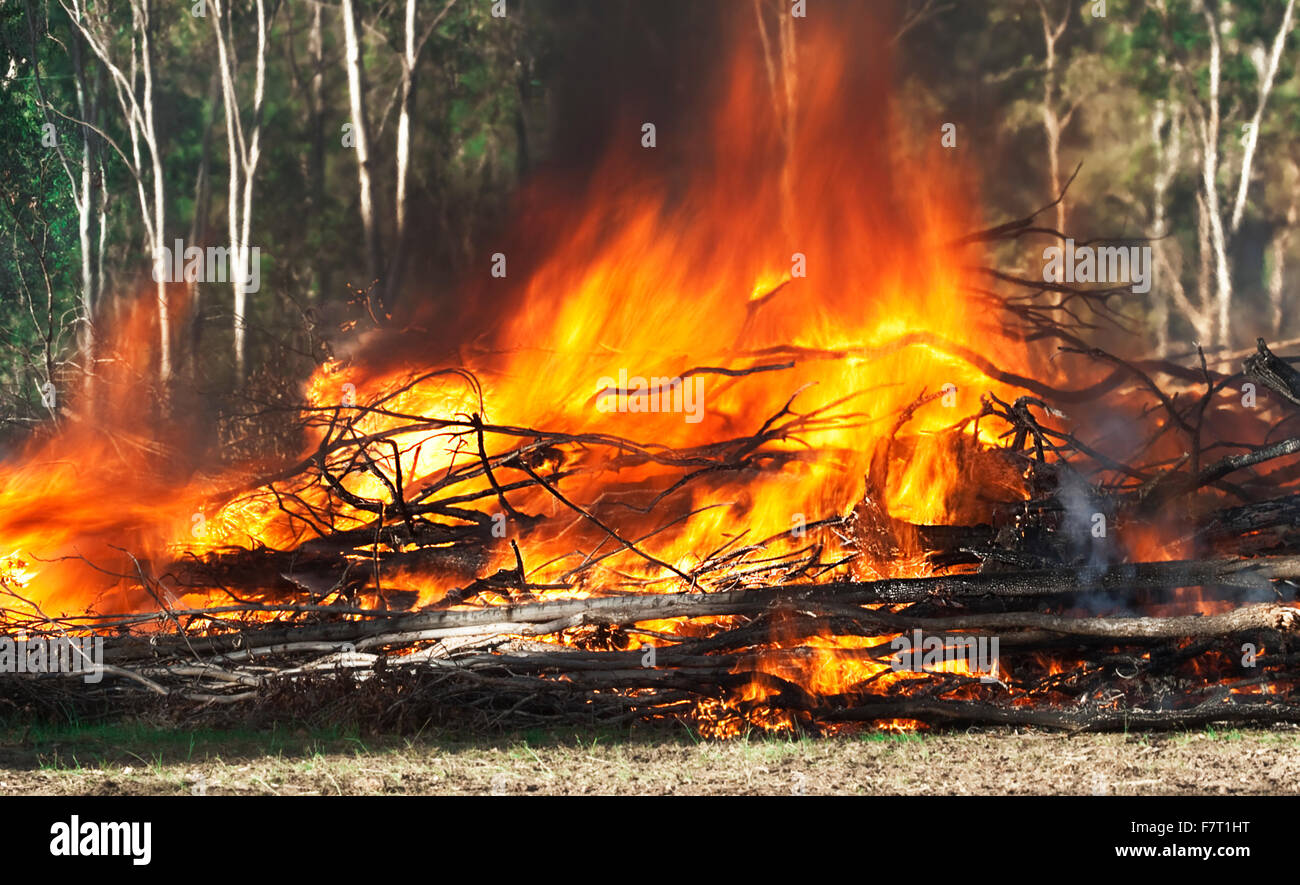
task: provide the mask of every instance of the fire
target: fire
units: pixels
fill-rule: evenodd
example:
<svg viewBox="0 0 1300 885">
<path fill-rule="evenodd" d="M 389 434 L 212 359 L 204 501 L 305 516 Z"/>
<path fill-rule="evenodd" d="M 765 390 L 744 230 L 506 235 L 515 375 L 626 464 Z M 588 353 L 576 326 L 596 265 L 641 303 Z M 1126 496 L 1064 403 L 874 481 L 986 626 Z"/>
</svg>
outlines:
<svg viewBox="0 0 1300 885">
<path fill-rule="evenodd" d="M 933 138 L 900 139 L 909 122 L 891 100 L 884 56 L 868 63 L 827 29 L 809 24 L 801 53 L 796 116 L 785 138 L 755 44 L 739 46 L 710 126 L 679 146 L 690 161 L 664 160 L 632 138 L 617 140 L 576 203 L 542 180 L 522 196 L 518 230 L 546 237 L 548 248 L 506 255 L 508 275 L 467 282 L 460 296 L 466 318 L 453 348 L 425 348 L 382 334 L 355 358 L 326 364 L 306 384 L 304 459 L 328 440 L 338 414 L 356 415 L 355 433 L 378 435 L 421 418 L 423 429 L 397 434 L 369 472 L 350 475 L 342 503 L 328 487 L 271 482 L 232 498 L 228 491 L 249 473 L 180 482 L 143 452 L 122 452 L 119 437 L 82 427 L 67 430 L 0 473 L 0 580 L 48 611 L 149 609 L 156 606 L 139 588 L 138 572 L 232 546 L 292 549 L 318 531 L 283 508 L 284 495 L 329 511 L 337 530 L 368 526 L 375 514 L 346 500 L 385 501 L 396 483 L 417 494 L 479 459 L 477 425 L 498 467 L 456 486 L 467 507 L 486 507 L 503 531 L 482 574 L 515 567 L 515 539 L 531 585 L 558 585 L 541 597 L 692 589 L 695 571 L 715 550 L 756 544 L 730 567 L 762 583 L 762 562 L 818 543 L 846 565 L 812 578 L 918 576 L 929 568 L 903 537 L 890 555 L 876 554 L 832 533 L 802 530 L 822 519 L 850 516 L 868 500 L 887 517 L 919 525 L 987 521 L 988 501 L 1024 499 L 1019 475 L 996 462 L 994 430 L 967 421 L 988 391 L 1010 401 L 1018 392 L 988 377 L 960 353 L 985 353 L 1004 370 L 1028 371 L 1030 356 L 1021 342 L 1008 337 L 967 276 L 973 256 L 949 244 L 978 225 L 969 172 Z M 820 695 L 883 690 L 910 677 L 861 652 L 892 638 L 824 635 L 801 640 L 801 659 L 776 635 L 755 670 Z M 760 457 L 674 485 L 670 471 L 698 447 L 745 439 L 773 428 Z M 418 605 L 435 604 L 464 579 L 433 569 L 413 568 L 382 576 L 385 584 L 419 592 Z M 760 710 L 770 687 L 755 681 L 699 718 L 720 723 L 740 709 Z M 533 430 L 570 435 L 572 445 L 535 447 Z M 747 719 L 771 727 L 790 727 L 789 715 L 768 710 Z M 495 487 L 528 478 L 525 469 L 547 481 L 504 492 Z M 687 628 L 671 621 L 640 626 L 663 635 Z M 620 550 L 603 524 L 638 545 Z M 571 581 L 565 576 L 594 557 L 606 557 Z M 909 154 L 906 143 L 934 145 Z"/>
<path fill-rule="evenodd" d="M 961 172 L 946 155 L 905 156 L 887 144 L 894 108 L 845 106 L 855 77 L 843 46 L 823 33 L 808 55 L 818 60 L 800 80 L 802 114 L 791 154 L 768 121 L 773 112 L 758 60 L 751 52 L 738 54 L 725 101 L 690 168 L 702 170 L 672 191 L 662 175 L 647 174 L 645 152 L 633 143 L 602 162 L 577 213 L 524 215 L 523 230 L 560 226 L 565 233 L 519 284 L 511 278 L 474 284 L 470 296 L 502 318 L 456 355 L 482 384 L 481 395 L 457 378 L 441 378 L 401 394 L 390 409 L 403 413 L 444 417 L 482 412 L 485 423 L 580 434 L 609 433 L 661 451 L 754 434 L 786 406 L 803 424 L 772 446 L 788 460 L 782 469 L 704 481 L 672 497 L 678 514 L 713 505 L 680 531 L 653 539 L 655 557 L 686 569 L 733 532 L 752 538 L 787 537 L 796 524 L 848 513 L 862 500 L 864 476 L 882 481 L 887 512 L 913 523 L 948 523 L 973 508 L 972 490 L 989 491 L 963 468 L 993 436 L 958 422 L 978 410 L 982 393 L 1014 394 L 944 347 L 949 341 L 996 354 L 1002 366 L 1021 367 L 1028 361 L 1022 345 L 1004 336 L 966 284 L 967 256 L 945 245 L 974 224 Z M 568 521 L 553 541 L 529 537 L 528 563 L 558 561 L 535 575 L 544 584 L 602 538 L 581 518 L 570 519 L 547 492 L 535 488 L 509 496 L 514 508 Z M 628 490 L 663 487 L 654 462 L 605 469 L 567 452 L 564 468 L 590 472 L 563 482 L 566 495 L 600 508 Z M 328 367 L 311 380 L 310 395 L 320 408 L 339 403 L 345 387 L 373 396 L 400 385 L 411 373 L 409 364 L 379 376 L 364 359 L 354 366 Z M 443 435 L 399 439 L 407 481 L 419 484 L 474 456 Z M 859 565 L 872 574 L 915 574 L 915 565 L 876 561 Z M 675 405 L 681 388 L 700 390 L 700 414 Z M 626 534 L 643 535 L 662 520 L 619 521 Z M 998 490 L 1008 501 L 1024 496 L 1013 480 Z M 898 416 L 927 396 L 903 427 Z M 385 426 L 379 416 L 362 424 L 367 431 Z M 633 391 L 618 387 L 627 378 L 643 380 Z M 357 494 L 380 493 L 377 482 Z"/>
<path fill-rule="evenodd" d="M 63 412 L 61 427 L 34 439 L 18 458 L 0 466 L 0 589 L 7 595 L 0 605 L 19 614 L 74 615 L 93 610 L 119 612 L 156 606 L 137 581 L 157 557 L 169 558 L 167 545 L 187 534 L 194 505 L 182 468 L 165 445 L 136 431 L 147 414 L 149 399 L 140 395 L 139 372 L 148 372 L 120 352 L 149 337 L 147 305 L 140 304 L 126 316 L 118 333 L 118 358 L 106 358 L 99 382 L 100 397 L 92 410 L 79 403 Z"/>
</svg>

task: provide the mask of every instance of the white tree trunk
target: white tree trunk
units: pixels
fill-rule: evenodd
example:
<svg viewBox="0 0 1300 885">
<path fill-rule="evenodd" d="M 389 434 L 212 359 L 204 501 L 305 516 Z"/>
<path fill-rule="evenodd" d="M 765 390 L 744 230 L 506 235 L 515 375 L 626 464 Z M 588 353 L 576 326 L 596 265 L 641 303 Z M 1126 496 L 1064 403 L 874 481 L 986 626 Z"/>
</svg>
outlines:
<svg viewBox="0 0 1300 885">
<path fill-rule="evenodd" d="M 1249 188 L 1251 170 L 1258 143 L 1259 131 L 1265 109 L 1278 69 L 1283 48 L 1291 27 L 1295 0 L 1288 0 L 1279 29 L 1262 70 L 1258 70 L 1259 78 L 1258 99 L 1253 117 L 1244 134 L 1242 164 L 1238 186 L 1230 223 L 1230 231 L 1235 234 L 1240 227 Z"/>
<path fill-rule="evenodd" d="M 261 114 L 264 101 L 267 24 L 264 0 L 256 1 L 258 36 L 255 62 L 256 68 L 251 123 L 246 133 L 242 124 L 236 82 L 238 61 L 234 54 L 232 9 L 218 0 L 210 0 L 214 8 L 213 25 L 217 42 L 226 125 L 229 168 L 227 216 L 233 302 L 233 346 L 237 381 L 243 381 L 246 367 L 247 286 L 244 278 L 251 272 L 251 218 L 254 201 L 254 183 L 260 155 Z"/>
<path fill-rule="evenodd" d="M 1222 64 L 1222 48 L 1217 18 L 1202 0 L 1202 9 L 1210 37 L 1209 90 L 1206 114 L 1202 121 L 1201 188 L 1204 200 L 1210 246 L 1212 250 L 1215 287 L 1214 296 L 1216 322 L 1214 343 L 1226 346 L 1231 344 L 1230 312 L 1232 297 L 1231 271 L 1217 185 L 1217 176 L 1219 165 L 1219 142 L 1221 133 L 1220 102 Z"/>
<path fill-rule="evenodd" d="M 351 119 L 357 157 L 360 210 L 365 241 L 368 272 L 372 281 L 378 278 L 381 264 L 378 234 L 375 223 L 368 119 L 365 110 L 365 82 L 354 0 L 342 0 L 341 13 L 343 19 Z"/>
<path fill-rule="evenodd" d="M 114 58 L 109 44 L 117 33 L 100 8 L 82 5 L 82 0 L 70 0 L 71 5 L 59 0 L 70 18 L 111 77 L 131 143 L 132 157 L 126 163 L 135 180 L 146 242 L 156 260 L 165 244 L 165 185 L 162 159 L 155 126 L 153 92 L 153 61 L 151 45 L 151 24 L 148 0 L 132 0 L 132 29 L 130 33 L 129 76 Z M 171 325 L 165 278 L 155 283 L 159 326 L 159 373 L 161 381 L 168 381 L 172 371 L 171 348 Z M 142 143 L 150 156 L 147 170 L 142 155 Z M 137 95 L 140 78 L 143 82 L 143 95 Z"/>
</svg>

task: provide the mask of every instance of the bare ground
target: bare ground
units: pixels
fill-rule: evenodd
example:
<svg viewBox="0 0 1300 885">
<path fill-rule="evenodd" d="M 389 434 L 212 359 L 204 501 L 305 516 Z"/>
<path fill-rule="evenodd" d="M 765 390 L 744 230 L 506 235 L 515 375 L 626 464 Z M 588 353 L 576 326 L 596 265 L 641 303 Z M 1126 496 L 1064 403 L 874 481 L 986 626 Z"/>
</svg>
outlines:
<svg viewBox="0 0 1300 885">
<path fill-rule="evenodd" d="M 429 734 L 413 738 L 356 736 L 338 733 L 185 731 L 136 724 L 39 730 L 33 727 L 0 732 L 0 793 L 73 795 L 372 794 L 901 794 L 924 795 L 1001 794 L 1252 794 L 1300 792 L 1300 728 L 1150 734 L 1065 735 L 1004 729 L 977 729 L 950 733 L 791 739 L 760 736 L 717 742 L 700 740 L 681 729 L 552 733 L 533 731 L 489 738 Z"/>
</svg>

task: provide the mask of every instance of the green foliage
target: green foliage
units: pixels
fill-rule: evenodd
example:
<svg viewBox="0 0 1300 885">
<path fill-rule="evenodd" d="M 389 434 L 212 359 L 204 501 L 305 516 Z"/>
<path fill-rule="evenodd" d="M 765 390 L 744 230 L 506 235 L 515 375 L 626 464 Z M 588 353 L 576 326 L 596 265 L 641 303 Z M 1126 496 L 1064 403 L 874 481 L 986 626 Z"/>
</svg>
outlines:
<svg viewBox="0 0 1300 885">
<path fill-rule="evenodd" d="M 51 138 L 72 140 L 76 126 L 56 119 L 50 129 L 38 100 L 29 30 L 22 6 L 0 6 L 0 65 L 6 73 L 0 88 L 0 131 L 4 132 L 8 149 L 0 153 L 0 398 L 0 412 L 9 424 L 25 424 L 41 415 L 40 387 L 53 378 L 71 343 L 69 318 L 75 319 L 77 300 L 77 218 L 69 180 L 51 143 Z M 42 85 L 47 95 L 66 90 L 66 73 L 40 53 Z"/>
</svg>

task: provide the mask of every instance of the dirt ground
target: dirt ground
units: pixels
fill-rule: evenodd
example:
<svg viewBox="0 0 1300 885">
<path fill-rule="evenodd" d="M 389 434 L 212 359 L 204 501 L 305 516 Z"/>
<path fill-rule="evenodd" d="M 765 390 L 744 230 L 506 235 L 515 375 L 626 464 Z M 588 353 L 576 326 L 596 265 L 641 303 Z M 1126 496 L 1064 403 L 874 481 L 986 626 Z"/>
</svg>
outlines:
<svg viewBox="0 0 1300 885">
<path fill-rule="evenodd" d="M 327 795 L 356 794 L 897 794 L 920 795 L 1005 794 L 1255 794 L 1300 792 L 1300 729 L 1197 731 L 1188 733 L 1077 735 L 986 729 L 940 734 L 868 734 L 852 737 L 790 739 L 759 736 L 719 742 L 701 740 L 682 729 L 639 732 L 525 732 L 488 739 L 429 734 L 414 738 L 368 737 L 335 733 L 183 731 L 134 725 L 39 730 L 29 727 L 0 734 L 0 794 Z"/>
</svg>

